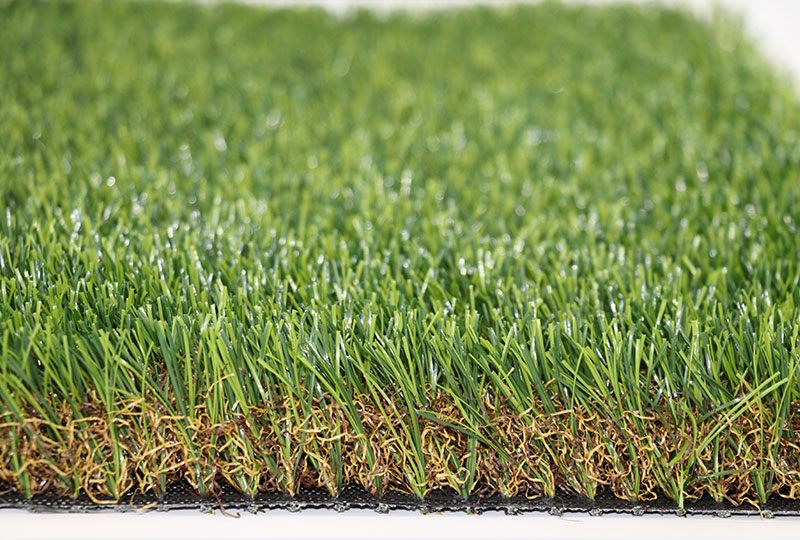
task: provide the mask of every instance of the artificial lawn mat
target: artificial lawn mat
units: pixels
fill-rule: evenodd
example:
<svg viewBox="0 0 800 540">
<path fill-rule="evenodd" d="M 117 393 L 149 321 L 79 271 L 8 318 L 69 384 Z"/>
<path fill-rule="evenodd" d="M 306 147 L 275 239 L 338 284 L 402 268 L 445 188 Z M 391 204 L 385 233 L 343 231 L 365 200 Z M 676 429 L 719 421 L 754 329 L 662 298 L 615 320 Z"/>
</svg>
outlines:
<svg viewBox="0 0 800 540">
<path fill-rule="evenodd" d="M 682 509 L 701 497 L 734 506 L 800 496 L 800 236 L 800 108 L 794 88 L 771 70 L 724 16 L 707 22 L 657 7 L 566 7 L 558 4 L 375 17 L 363 11 L 340 19 L 316 10 L 273 11 L 245 6 L 90 2 L 0 3 L 0 487 L 24 498 L 45 494 L 114 503 L 145 492 L 157 496 L 180 484 L 211 500 L 231 488 L 255 497 L 290 496 L 318 488 L 333 496 L 356 486 L 372 496 L 404 494 L 418 500 L 442 490 L 467 500 L 495 497 L 617 497 L 637 506 L 660 497 Z"/>
</svg>

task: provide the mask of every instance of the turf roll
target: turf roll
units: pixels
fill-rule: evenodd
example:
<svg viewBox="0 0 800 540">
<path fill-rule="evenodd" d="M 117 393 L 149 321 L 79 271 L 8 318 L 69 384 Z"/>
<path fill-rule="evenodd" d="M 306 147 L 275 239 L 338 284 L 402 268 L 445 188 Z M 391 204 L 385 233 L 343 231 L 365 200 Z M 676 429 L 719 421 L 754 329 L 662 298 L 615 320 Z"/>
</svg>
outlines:
<svg viewBox="0 0 800 540">
<path fill-rule="evenodd" d="M 318 10 L 150 2 L 0 2 L 0 487 L 24 498 L 44 494 L 110 503 L 184 484 L 201 497 L 232 489 L 250 496 L 322 488 L 333 497 L 352 485 L 375 497 L 396 492 L 419 499 L 443 489 L 459 497 L 611 496 L 641 502 L 666 497 L 681 509 L 703 496 L 735 505 L 763 505 L 773 498 L 800 499 L 800 106 L 796 85 L 767 64 L 730 17 L 720 13 L 706 20 L 661 7 L 543 5 L 382 14 L 360 11 L 337 16 Z"/>
</svg>

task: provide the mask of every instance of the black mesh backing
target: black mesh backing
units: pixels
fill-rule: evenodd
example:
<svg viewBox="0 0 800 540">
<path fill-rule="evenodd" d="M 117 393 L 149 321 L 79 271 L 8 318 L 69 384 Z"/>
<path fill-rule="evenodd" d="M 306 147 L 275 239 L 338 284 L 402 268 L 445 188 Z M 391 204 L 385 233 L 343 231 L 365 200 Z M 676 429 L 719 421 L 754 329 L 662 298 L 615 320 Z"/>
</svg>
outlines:
<svg viewBox="0 0 800 540">
<path fill-rule="evenodd" d="M 411 510 L 423 512 L 461 511 L 471 513 L 480 513 L 486 511 L 504 511 L 510 514 L 535 511 L 559 515 L 565 512 L 587 512 L 593 515 L 612 513 L 637 515 L 648 514 L 709 515 L 725 517 L 733 515 L 751 515 L 769 518 L 779 516 L 800 516 L 800 502 L 774 497 L 759 509 L 749 505 L 735 506 L 726 502 L 717 502 L 709 497 L 687 503 L 685 510 L 680 510 L 674 502 L 664 497 L 648 502 L 632 502 L 620 500 L 611 494 L 601 494 L 594 500 L 572 495 L 558 494 L 552 498 L 527 499 L 522 497 L 505 498 L 499 495 L 463 499 L 454 492 L 437 491 L 430 494 L 422 501 L 411 495 L 391 493 L 377 498 L 358 486 L 349 486 L 337 497 L 331 497 L 327 491 L 319 489 L 303 489 L 294 497 L 276 493 L 261 493 L 254 497 L 242 494 L 229 486 L 224 486 L 218 498 L 199 497 L 184 484 L 174 484 L 160 497 L 154 494 L 136 494 L 114 504 L 97 504 L 83 494 L 76 499 L 41 495 L 28 499 L 18 493 L 10 492 L 0 495 L 0 509 L 7 508 L 27 509 L 34 512 L 81 512 L 114 511 L 125 512 L 146 510 L 151 511 L 164 511 L 180 509 L 194 509 L 202 511 L 211 511 L 223 508 L 228 512 L 239 511 L 255 512 L 271 509 L 297 511 L 307 508 L 324 508 L 342 511 L 352 508 L 373 509 L 379 512 L 388 512 L 392 510 Z"/>
</svg>

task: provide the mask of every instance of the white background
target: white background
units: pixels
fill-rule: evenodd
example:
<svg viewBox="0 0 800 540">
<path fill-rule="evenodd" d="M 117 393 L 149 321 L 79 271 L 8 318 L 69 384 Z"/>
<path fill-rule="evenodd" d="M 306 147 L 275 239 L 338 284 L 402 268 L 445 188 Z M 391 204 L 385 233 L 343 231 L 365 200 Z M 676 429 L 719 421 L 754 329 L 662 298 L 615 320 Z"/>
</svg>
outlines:
<svg viewBox="0 0 800 540">
<path fill-rule="evenodd" d="M 712 518 L 664 516 L 647 516 L 639 517 L 615 515 L 592 517 L 585 514 L 566 514 L 559 518 L 540 513 L 511 516 L 496 512 L 474 515 L 451 513 L 427 515 L 397 511 L 384 516 L 371 511 L 353 510 L 340 514 L 333 511 L 311 510 L 296 513 L 280 510 L 253 515 L 245 513 L 237 520 L 219 514 L 208 515 L 195 511 L 152 512 L 137 514 L 102 513 L 98 514 L 35 514 L 17 510 L 0 510 L 0 539 L 57 537 L 72 538 L 349 538 L 576 538 L 694 538 L 711 539 L 800 538 L 800 518 L 779 518 L 765 521 L 759 518 Z M 800 0 L 667 0 L 661 3 L 685 6 L 703 16 L 708 16 L 716 3 L 743 15 L 747 33 L 757 42 L 765 55 L 785 73 L 800 80 Z M 248 3 L 273 4 L 317 4 L 336 13 L 343 13 L 355 6 L 366 6 L 381 12 L 399 8 L 417 9 L 436 8 L 473 4 L 474 0 L 259 0 L 243 0 Z M 482 3 L 507 4 L 507 0 L 489 0 Z M 608 0 L 590 0 L 591 4 Z"/>
<path fill-rule="evenodd" d="M 778 518 L 770 520 L 743 517 L 721 518 L 634 516 L 613 516 L 592 517 L 585 514 L 566 514 L 560 518 L 538 513 L 508 516 L 500 512 L 489 512 L 479 515 L 456 513 L 422 515 L 414 512 L 398 511 L 385 515 L 365 510 L 351 510 L 340 514 L 330 510 L 308 510 L 298 513 L 276 510 L 255 515 L 243 514 L 239 520 L 218 514 L 209 515 L 194 511 L 151 512 L 139 515 L 129 514 L 32 514 L 21 511 L 0 511 L 0 537 L 131 538 L 151 537 L 162 538 L 357 538 L 446 538 L 450 539 L 503 538 L 560 538 L 589 539 L 593 538 L 714 539 L 748 540 L 762 538 L 797 539 L 800 535 L 800 518 Z"/>
</svg>

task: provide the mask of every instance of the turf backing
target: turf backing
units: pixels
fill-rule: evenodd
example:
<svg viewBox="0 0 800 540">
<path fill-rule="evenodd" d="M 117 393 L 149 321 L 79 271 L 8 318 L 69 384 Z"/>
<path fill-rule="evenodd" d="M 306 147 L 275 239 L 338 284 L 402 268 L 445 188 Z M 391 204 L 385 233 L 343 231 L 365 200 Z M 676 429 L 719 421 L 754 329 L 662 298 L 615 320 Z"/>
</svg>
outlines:
<svg viewBox="0 0 800 540">
<path fill-rule="evenodd" d="M 355 484 L 374 496 L 397 491 L 421 498 L 443 488 L 462 496 L 553 497 L 558 493 L 646 501 L 665 495 L 681 507 L 702 496 L 736 505 L 800 496 L 800 286 L 800 107 L 792 84 L 778 77 L 724 16 L 705 23 L 682 13 L 654 7 L 568 7 L 553 3 L 499 10 L 481 8 L 379 18 L 362 11 L 341 19 L 318 11 L 153 3 L 92 2 L 0 3 L 0 485 L 27 497 L 47 493 L 113 503 L 135 492 L 161 493 L 182 481 L 202 496 L 215 496 L 226 483 L 249 495 L 322 488 L 334 495 Z"/>
</svg>

